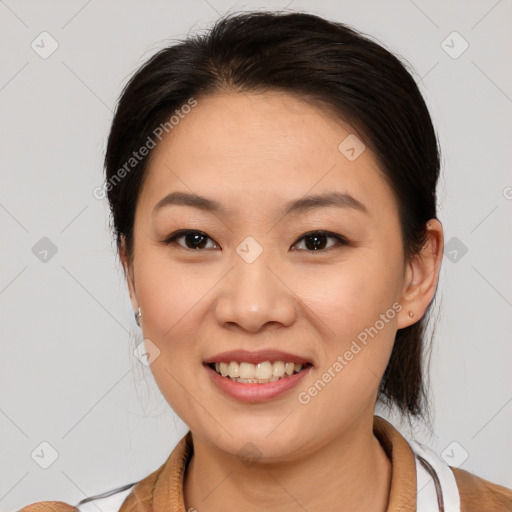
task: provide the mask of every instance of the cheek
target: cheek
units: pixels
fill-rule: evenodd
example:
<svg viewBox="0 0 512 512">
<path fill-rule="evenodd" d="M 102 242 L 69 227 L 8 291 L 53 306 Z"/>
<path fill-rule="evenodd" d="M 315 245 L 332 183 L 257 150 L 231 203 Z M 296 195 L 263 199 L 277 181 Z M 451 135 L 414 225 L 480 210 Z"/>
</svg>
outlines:
<svg viewBox="0 0 512 512">
<path fill-rule="evenodd" d="M 169 340 L 175 340 L 186 343 L 188 327 L 192 327 L 191 319 L 197 314 L 197 310 L 207 298 L 208 291 L 213 288 L 217 279 L 215 274 L 194 268 L 193 263 L 185 268 L 158 254 L 152 257 L 149 249 L 146 256 L 140 258 L 140 268 L 137 285 L 137 293 L 143 310 L 144 324 L 147 329 L 143 334 L 152 336 L 163 343 Z M 165 343 L 164 350 L 169 344 Z"/>
<path fill-rule="evenodd" d="M 400 266 L 400 259 L 394 262 L 378 257 L 378 251 L 369 251 L 354 258 L 349 258 L 335 269 L 319 269 L 312 273 L 304 273 L 305 277 L 298 282 L 297 294 L 314 314 L 312 320 L 323 334 L 321 363 L 318 373 L 321 380 L 330 381 L 313 407 L 319 416 L 325 417 L 326 421 L 341 421 L 344 414 L 372 401 L 392 351 L 396 330 L 396 323 L 401 306 L 396 302 L 397 292 L 397 282 Z M 323 409 L 326 403 L 338 403 L 342 409 L 335 411 Z"/>
<path fill-rule="evenodd" d="M 216 278 L 209 273 L 198 273 L 192 265 L 184 271 L 183 266 L 179 267 L 160 255 L 151 255 L 149 248 L 144 256 L 140 258 L 140 271 L 138 276 L 137 293 L 143 313 L 143 338 L 151 340 L 159 350 L 159 354 L 149 366 L 157 385 L 166 401 L 181 418 L 185 418 L 193 424 L 195 413 L 199 416 L 195 421 L 200 421 L 200 412 L 191 407 L 191 396 L 196 396 L 195 385 L 195 374 L 200 368 L 201 356 L 197 342 L 202 319 L 207 312 L 208 292 L 215 286 Z"/>
<path fill-rule="evenodd" d="M 327 338 L 335 338 L 342 343 L 373 324 L 391 308 L 397 296 L 397 279 L 398 265 L 392 265 L 374 258 L 369 255 L 348 260 L 340 265 L 314 269 L 303 273 L 303 278 L 294 280 L 297 284 L 294 290 L 301 299 L 323 326 Z"/>
<path fill-rule="evenodd" d="M 368 267 L 362 262 L 345 267 L 337 272 L 329 272 L 329 276 L 311 275 L 300 283 L 302 288 L 298 292 L 308 309 L 315 314 L 310 316 L 316 327 L 323 335 L 321 341 L 321 359 L 313 380 L 307 387 L 301 388 L 301 404 L 307 403 L 305 409 L 315 421 L 316 427 L 327 431 L 357 416 L 365 407 L 373 407 L 381 379 L 387 365 L 393 346 L 396 329 L 396 320 L 401 306 L 394 300 L 393 271 Z M 326 404 L 337 404 L 332 408 Z"/>
</svg>

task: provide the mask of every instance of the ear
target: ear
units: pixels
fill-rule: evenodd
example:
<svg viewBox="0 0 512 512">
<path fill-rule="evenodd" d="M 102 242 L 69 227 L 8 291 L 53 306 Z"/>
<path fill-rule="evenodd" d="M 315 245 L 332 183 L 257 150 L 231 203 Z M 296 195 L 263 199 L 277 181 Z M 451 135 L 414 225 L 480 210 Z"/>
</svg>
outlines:
<svg viewBox="0 0 512 512">
<path fill-rule="evenodd" d="M 397 328 L 401 329 L 413 324 L 421 319 L 433 298 L 437 287 L 444 246 L 444 238 L 442 224 L 436 219 L 430 219 L 427 223 L 427 240 L 420 252 L 407 263 L 406 268 L 403 291 L 401 301 L 402 307 L 398 319 Z M 415 313 L 411 318 L 409 312 Z"/>
<path fill-rule="evenodd" d="M 119 254 L 120 258 L 123 268 L 128 287 L 131 303 L 132 303 L 133 311 L 137 311 L 139 306 L 137 300 L 134 279 L 134 273 L 133 266 L 131 263 L 127 254 L 125 237 L 121 234 L 121 242 L 119 248 Z"/>
</svg>

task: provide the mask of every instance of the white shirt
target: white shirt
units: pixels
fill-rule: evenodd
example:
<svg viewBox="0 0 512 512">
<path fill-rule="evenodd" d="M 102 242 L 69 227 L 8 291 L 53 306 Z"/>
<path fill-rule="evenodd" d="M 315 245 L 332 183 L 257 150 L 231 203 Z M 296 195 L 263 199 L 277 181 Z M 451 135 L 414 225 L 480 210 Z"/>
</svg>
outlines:
<svg viewBox="0 0 512 512">
<path fill-rule="evenodd" d="M 132 486 L 126 490 L 115 494 L 106 498 L 97 499 L 86 503 L 77 507 L 80 512 L 118 512 L 127 496 L 132 492 L 133 488 Z"/>
</svg>

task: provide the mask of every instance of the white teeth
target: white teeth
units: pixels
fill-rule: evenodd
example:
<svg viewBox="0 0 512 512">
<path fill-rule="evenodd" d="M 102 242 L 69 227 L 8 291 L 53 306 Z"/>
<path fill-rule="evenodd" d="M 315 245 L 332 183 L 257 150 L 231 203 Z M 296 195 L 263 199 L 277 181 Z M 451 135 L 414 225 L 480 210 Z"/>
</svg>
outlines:
<svg viewBox="0 0 512 512">
<path fill-rule="evenodd" d="M 220 362 L 215 363 L 215 371 L 224 377 L 228 377 L 237 382 L 248 383 L 264 383 L 277 381 L 281 378 L 290 376 L 301 371 L 305 366 L 301 364 L 292 362 L 276 361 L 273 363 L 267 361 L 256 364 L 245 362 L 230 361 L 230 362 Z"/>
<path fill-rule="evenodd" d="M 230 378 L 235 378 L 240 377 L 240 370 L 239 365 L 237 362 L 231 361 L 229 364 L 229 371 L 228 373 Z"/>
<path fill-rule="evenodd" d="M 273 372 L 273 367 L 271 363 L 267 361 L 268 362 L 258 363 L 256 366 L 255 378 L 258 379 L 262 380 L 266 380 L 270 378 L 272 376 Z"/>
<path fill-rule="evenodd" d="M 255 365 L 246 362 L 242 362 L 241 364 L 240 362 L 240 375 L 239 375 L 241 379 L 251 379 L 255 378 L 256 373 L 256 369 Z"/>
<path fill-rule="evenodd" d="M 221 362 L 220 365 L 220 372 L 222 376 L 226 377 L 228 374 L 229 370 L 229 366 L 227 363 L 223 362 Z"/>
<path fill-rule="evenodd" d="M 275 361 L 273 365 L 273 376 L 278 377 L 282 377 L 285 373 L 285 363 L 281 361 Z"/>
</svg>

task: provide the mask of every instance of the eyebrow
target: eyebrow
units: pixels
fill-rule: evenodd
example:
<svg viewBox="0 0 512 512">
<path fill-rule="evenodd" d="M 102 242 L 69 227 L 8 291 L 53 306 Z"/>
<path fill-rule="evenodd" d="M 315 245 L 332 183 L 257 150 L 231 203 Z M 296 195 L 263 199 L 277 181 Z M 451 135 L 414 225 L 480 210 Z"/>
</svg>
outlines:
<svg viewBox="0 0 512 512">
<path fill-rule="evenodd" d="M 161 199 L 153 208 L 153 215 L 155 214 L 161 209 L 167 206 L 176 205 L 180 205 L 191 206 L 206 211 L 223 213 L 224 209 L 219 202 L 193 193 L 179 192 L 172 192 Z"/>
<path fill-rule="evenodd" d="M 368 214 L 368 210 L 365 205 L 348 193 L 334 192 L 329 193 L 303 196 L 302 198 L 288 202 L 283 211 L 283 215 L 302 213 L 314 209 L 326 207 L 336 207 L 353 209 Z M 226 209 L 217 201 L 209 198 L 192 193 L 182 192 L 172 192 L 161 199 L 153 208 L 153 215 L 166 206 L 177 205 L 191 206 L 206 211 L 216 213 L 225 213 Z"/>
<path fill-rule="evenodd" d="M 325 207 L 337 207 L 353 209 L 368 214 L 369 212 L 365 205 L 348 193 L 334 192 L 329 193 L 304 196 L 300 199 L 288 202 L 284 210 L 284 215 L 295 213 L 302 213 L 313 209 Z"/>
</svg>

